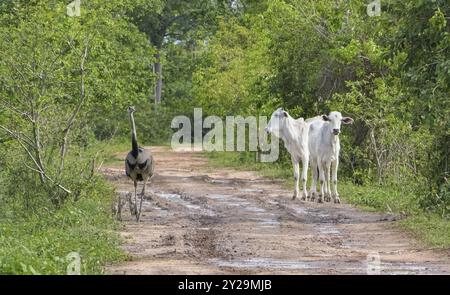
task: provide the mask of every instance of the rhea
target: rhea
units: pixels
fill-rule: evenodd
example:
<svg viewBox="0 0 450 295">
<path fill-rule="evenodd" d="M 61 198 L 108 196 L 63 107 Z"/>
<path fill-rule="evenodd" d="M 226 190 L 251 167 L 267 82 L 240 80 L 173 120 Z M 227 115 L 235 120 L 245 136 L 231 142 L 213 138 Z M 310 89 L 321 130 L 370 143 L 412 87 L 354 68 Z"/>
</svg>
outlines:
<svg viewBox="0 0 450 295">
<path fill-rule="evenodd" d="M 154 172 L 154 161 L 150 151 L 146 149 L 142 148 L 138 146 L 134 116 L 135 108 L 132 106 L 128 107 L 128 111 L 130 119 L 132 131 L 132 150 L 128 154 L 126 158 L 125 163 L 126 175 L 133 180 L 134 184 L 134 207 L 131 211 L 131 215 L 135 215 L 137 223 L 138 221 L 139 223 L 142 206 L 142 202 L 145 194 L 146 185 L 149 179 L 153 176 Z M 143 181 L 143 186 L 139 204 L 139 210 L 137 210 L 137 187 L 138 181 Z M 133 207 L 130 205 L 130 209 Z"/>
</svg>

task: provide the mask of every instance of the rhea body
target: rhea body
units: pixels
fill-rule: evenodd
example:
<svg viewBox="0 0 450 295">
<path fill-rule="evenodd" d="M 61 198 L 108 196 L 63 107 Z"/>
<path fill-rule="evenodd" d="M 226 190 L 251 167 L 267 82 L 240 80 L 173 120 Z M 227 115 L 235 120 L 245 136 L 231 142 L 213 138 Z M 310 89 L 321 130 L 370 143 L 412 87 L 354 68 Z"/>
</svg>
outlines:
<svg viewBox="0 0 450 295">
<path fill-rule="evenodd" d="M 134 209 L 130 207 L 131 213 L 136 216 L 136 220 L 139 222 L 142 205 L 143 197 L 144 199 L 146 185 L 149 179 L 153 176 L 154 172 L 154 160 L 152 155 L 150 151 L 146 149 L 142 148 L 138 146 L 135 123 L 134 116 L 135 111 L 134 107 L 129 107 L 128 110 L 132 131 L 132 150 L 128 154 L 125 161 L 125 165 L 126 175 L 133 180 L 134 184 Z M 143 182 L 143 186 L 139 206 L 139 210 L 137 210 L 137 185 L 139 181 Z"/>
</svg>

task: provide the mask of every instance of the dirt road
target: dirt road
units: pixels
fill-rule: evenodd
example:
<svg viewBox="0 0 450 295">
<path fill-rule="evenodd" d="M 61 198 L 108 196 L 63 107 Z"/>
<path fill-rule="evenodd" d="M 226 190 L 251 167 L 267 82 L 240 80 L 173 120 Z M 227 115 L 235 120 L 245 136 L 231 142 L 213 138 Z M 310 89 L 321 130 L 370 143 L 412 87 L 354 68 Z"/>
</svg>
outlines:
<svg viewBox="0 0 450 295">
<path fill-rule="evenodd" d="M 114 274 L 358 274 L 375 273 L 379 270 L 383 274 L 450 274 L 450 251 L 427 249 L 398 228 L 394 223 L 395 216 L 364 212 L 346 204 L 335 205 L 330 203 L 320 204 L 291 199 L 292 192 L 278 182 L 259 177 L 256 173 L 208 167 L 208 160 L 200 155 L 192 152 L 175 153 L 166 147 L 152 147 L 156 162 L 156 176 L 148 187 L 140 224 L 131 219 L 127 211 L 124 215 L 124 227 L 121 234 L 125 239 L 124 249 L 132 256 L 132 260 L 107 267 L 107 272 Z M 102 171 L 116 187 L 119 195 L 133 191 L 132 182 L 126 178 L 120 161 L 120 166 L 111 165 Z M 124 159 L 125 153 L 116 156 Z"/>
</svg>

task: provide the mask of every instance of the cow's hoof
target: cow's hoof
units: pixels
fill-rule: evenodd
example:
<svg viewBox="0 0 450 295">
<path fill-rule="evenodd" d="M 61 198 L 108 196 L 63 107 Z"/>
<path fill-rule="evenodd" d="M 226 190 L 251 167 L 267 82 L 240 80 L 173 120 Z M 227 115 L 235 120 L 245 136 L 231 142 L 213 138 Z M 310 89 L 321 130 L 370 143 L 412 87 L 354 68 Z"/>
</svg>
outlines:
<svg viewBox="0 0 450 295">
<path fill-rule="evenodd" d="M 319 197 L 317 201 L 319 203 L 323 203 L 323 201 L 322 197 Z"/>
<path fill-rule="evenodd" d="M 293 195 L 292 200 L 295 200 L 297 196 L 295 195 Z"/>
<path fill-rule="evenodd" d="M 303 192 L 302 192 L 301 196 L 301 200 L 304 201 L 307 199 L 308 195 L 307 193 Z"/>
<path fill-rule="evenodd" d="M 340 199 L 339 198 L 335 198 L 334 201 L 335 204 L 340 204 Z"/>
</svg>

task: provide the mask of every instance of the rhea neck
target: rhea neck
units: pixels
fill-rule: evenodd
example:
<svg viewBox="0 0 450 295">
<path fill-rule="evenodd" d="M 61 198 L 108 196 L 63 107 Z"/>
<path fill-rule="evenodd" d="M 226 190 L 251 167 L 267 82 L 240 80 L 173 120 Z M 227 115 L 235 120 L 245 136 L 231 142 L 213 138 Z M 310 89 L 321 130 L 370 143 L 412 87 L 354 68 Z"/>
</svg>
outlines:
<svg viewBox="0 0 450 295">
<path fill-rule="evenodd" d="M 133 156 L 137 158 L 138 154 L 138 147 L 136 131 L 135 123 L 134 118 L 133 112 L 130 112 L 130 118 L 132 129 L 132 152 Z"/>
</svg>

